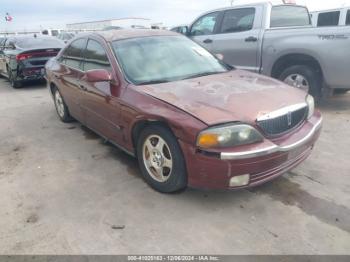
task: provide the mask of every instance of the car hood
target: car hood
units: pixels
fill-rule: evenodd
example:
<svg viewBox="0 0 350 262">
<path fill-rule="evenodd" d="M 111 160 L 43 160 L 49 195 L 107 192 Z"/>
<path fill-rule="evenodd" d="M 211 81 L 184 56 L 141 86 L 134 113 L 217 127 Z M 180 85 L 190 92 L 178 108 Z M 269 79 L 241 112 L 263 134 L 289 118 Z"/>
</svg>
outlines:
<svg viewBox="0 0 350 262">
<path fill-rule="evenodd" d="M 289 86 L 281 82 L 271 78 L 241 70 L 234 70 L 227 73 L 220 74 L 191 79 L 161 84 L 141 86 L 138 87 L 140 91 L 174 106 L 190 114 L 210 126 L 211 125 L 236 121 L 242 121 L 248 123 L 254 123 L 258 117 L 288 106 L 296 104 L 305 103 L 305 92 Z"/>
</svg>

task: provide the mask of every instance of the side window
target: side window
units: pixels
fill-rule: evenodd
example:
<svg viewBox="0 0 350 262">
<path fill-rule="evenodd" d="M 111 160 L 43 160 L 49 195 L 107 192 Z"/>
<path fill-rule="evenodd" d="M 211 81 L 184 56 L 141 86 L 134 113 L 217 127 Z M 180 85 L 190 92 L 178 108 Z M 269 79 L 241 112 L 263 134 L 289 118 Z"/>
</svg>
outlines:
<svg viewBox="0 0 350 262">
<path fill-rule="evenodd" d="M 335 26 L 339 25 L 339 23 L 340 11 L 336 11 L 332 12 L 320 13 L 318 17 L 318 21 L 317 25 L 318 27 L 327 26 Z"/>
<path fill-rule="evenodd" d="M 104 48 L 101 44 L 94 40 L 89 40 L 88 43 L 85 53 L 84 65 L 83 66 L 84 71 L 92 70 L 95 69 L 107 69 L 105 70 L 111 71 L 111 66 Z"/>
<path fill-rule="evenodd" d="M 191 29 L 190 35 L 194 36 L 205 35 L 209 35 L 214 33 L 215 26 L 219 16 L 219 12 L 215 12 L 204 16 L 198 19 L 193 25 Z"/>
<path fill-rule="evenodd" d="M 78 39 L 70 44 L 70 45 L 64 52 L 61 57 L 60 61 L 68 66 L 76 69 L 80 69 L 81 68 L 82 56 L 82 52 L 85 48 L 86 44 L 86 39 Z"/>
<path fill-rule="evenodd" d="M 350 10 L 348 10 L 347 13 L 346 21 L 346 25 L 350 25 Z"/>
<path fill-rule="evenodd" d="M 220 32 L 223 33 L 233 33 L 237 32 L 248 31 L 252 29 L 253 27 L 255 15 L 255 8 L 243 8 L 245 9 L 240 9 L 230 10 L 225 12 Z"/>
</svg>

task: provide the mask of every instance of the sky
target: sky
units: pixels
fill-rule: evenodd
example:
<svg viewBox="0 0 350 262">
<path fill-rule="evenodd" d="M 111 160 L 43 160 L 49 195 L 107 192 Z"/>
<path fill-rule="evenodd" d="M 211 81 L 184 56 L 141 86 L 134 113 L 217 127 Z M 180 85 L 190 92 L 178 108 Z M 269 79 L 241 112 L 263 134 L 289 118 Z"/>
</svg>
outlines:
<svg viewBox="0 0 350 262">
<path fill-rule="evenodd" d="M 70 23 L 130 17 L 137 17 L 148 18 L 156 23 L 161 22 L 166 26 L 172 26 L 180 24 L 187 24 L 191 22 L 202 13 L 214 9 L 231 5 L 229 0 L 28 0 L 1 0 L 0 9 L 0 31 L 33 30 L 56 28 L 60 28 L 64 29 L 66 24 Z M 297 0 L 298 4 L 306 5 L 312 11 L 339 7 L 344 6 L 350 6 L 350 0 Z M 233 4 L 241 4 L 255 2 L 261 2 L 261 0 L 235 0 Z M 13 17 L 13 22 L 5 22 L 5 16 L 7 12 Z M 280 3 L 280 0 L 273 0 L 270 2 Z"/>
</svg>

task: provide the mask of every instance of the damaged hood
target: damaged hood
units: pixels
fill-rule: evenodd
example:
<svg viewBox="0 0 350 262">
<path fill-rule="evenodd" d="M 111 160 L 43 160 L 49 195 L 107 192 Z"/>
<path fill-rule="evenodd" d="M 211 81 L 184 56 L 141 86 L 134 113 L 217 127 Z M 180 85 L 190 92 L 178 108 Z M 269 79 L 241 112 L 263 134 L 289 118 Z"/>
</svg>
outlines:
<svg viewBox="0 0 350 262">
<path fill-rule="evenodd" d="M 236 121 L 240 121 L 248 123 L 254 123 L 258 117 L 288 106 L 296 104 L 305 103 L 306 93 L 271 78 L 241 70 L 234 70 L 226 73 L 185 80 L 161 84 L 141 86 L 136 87 L 138 91 L 145 93 L 174 106 L 190 114 L 210 126 L 218 124 Z"/>
</svg>

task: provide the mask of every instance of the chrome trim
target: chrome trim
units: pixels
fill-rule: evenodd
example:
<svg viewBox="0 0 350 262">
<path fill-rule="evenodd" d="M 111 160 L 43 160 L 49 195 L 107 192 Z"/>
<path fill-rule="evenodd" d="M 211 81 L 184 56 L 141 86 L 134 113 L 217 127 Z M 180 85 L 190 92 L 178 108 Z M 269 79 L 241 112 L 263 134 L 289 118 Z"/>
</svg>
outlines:
<svg viewBox="0 0 350 262">
<path fill-rule="evenodd" d="M 305 107 L 309 107 L 307 103 L 298 103 L 300 104 L 296 104 L 282 108 L 272 112 L 265 114 L 264 115 L 257 118 L 258 123 L 259 122 L 277 118 L 287 114 L 290 112 L 293 112 L 301 109 Z"/>
<path fill-rule="evenodd" d="M 303 145 L 308 142 L 317 131 L 321 128 L 323 119 L 321 118 L 314 126 L 312 129 L 305 137 L 298 141 L 292 144 L 285 146 L 279 146 L 275 145 L 261 149 L 258 150 L 246 151 L 230 153 L 221 153 L 220 155 L 220 159 L 223 160 L 232 160 L 245 159 L 257 157 L 261 156 L 278 152 L 287 152 L 297 148 Z"/>
</svg>

